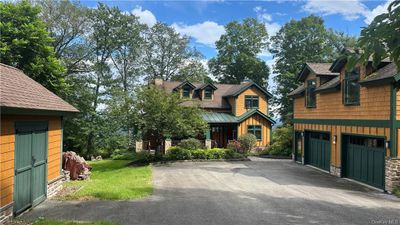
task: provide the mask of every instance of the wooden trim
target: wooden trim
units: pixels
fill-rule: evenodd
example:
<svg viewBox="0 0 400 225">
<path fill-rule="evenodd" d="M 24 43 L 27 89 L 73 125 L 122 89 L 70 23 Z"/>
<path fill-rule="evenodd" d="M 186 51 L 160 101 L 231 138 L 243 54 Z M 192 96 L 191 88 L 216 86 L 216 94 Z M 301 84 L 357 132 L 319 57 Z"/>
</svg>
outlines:
<svg viewBox="0 0 400 225">
<path fill-rule="evenodd" d="M 396 107 L 397 103 L 397 88 L 396 84 L 391 85 L 390 102 L 390 149 L 390 156 L 393 157 L 397 157 L 397 126 L 398 124 L 396 118 L 397 111 Z"/>
<path fill-rule="evenodd" d="M 309 119 L 293 118 L 293 123 L 311 124 L 332 125 L 352 126 L 356 126 L 377 127 L 383 127 L 387 128 L 391 127 L 391 120 L 359 120 L 339 119 Z"/>
</svg>

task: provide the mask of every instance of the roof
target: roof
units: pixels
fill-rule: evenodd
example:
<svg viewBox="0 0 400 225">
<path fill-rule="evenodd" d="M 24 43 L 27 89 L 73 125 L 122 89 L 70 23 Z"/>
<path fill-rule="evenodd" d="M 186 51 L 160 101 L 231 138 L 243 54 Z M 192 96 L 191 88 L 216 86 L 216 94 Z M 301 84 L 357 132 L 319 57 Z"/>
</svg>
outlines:
<svg viewBox="0 0 400 225">
<path fill-rule="evenodd" d="M 209 123 L 239 123 L 256 114 L 259 115 L 267 120 L 272 124 L 276 123 L 273 119 L 256 109 L 253 109 L 248 111 L 242 115 L 238 117 L 236 117 L 230 113 L 216 112 L 203 112 L 202 115 L 203 119 Z"/>
<path fill-rule="evenodd" d="M 313 72 L 318 76 L 328 76 L 335 77 L 341 74 L 338 74 L 340 73 L 330 71 L 330 68 L 332 63 L 310 63 L 308 62 L 304 64 L 302 69 L 297 78 L 300 81 L 304 81 L 309 72 Z"/>
<path fill-rule="evenodd" d="M 338 58 L 337 58 L 332 64 L 329 69 L 333 72 L 340 72 L 342 68 L 346 65 L 347 61 L 347 57 L 346 56 L 342 56 Z M 381 67 L 391 63 L 391 60 L 388 58 L 386 58 L 381 60 L 379 67 Z M 368 61 L 371 62 L 373 61 L 371 56 Z"/>
<path fill-rule="evenodd" d="M 71 105 L 26 75 L 19 69 L 0 63 L 0 107 L 5 108 L 30 109 L 33 110 L 43 110 L 61 112 L 79 112 L 76 108 Z"/>
<path fill-rule="evenodd" d="M 299 86 L 294 90 L 287 95 L 288 96 L 290 97 L 301 96 L 302 94 L 305 90 L 305 85 L 303 84 Z"/>
<path fill-rule="evenodd" d="M 237 123 L 237 121 L 236 117 L 229 113 L 211 112 L 203 112 L 202 115 L 203 119 L 209 123 Z"/>
<path fill-rule="evenodd" d="M 337 90 L 338 87 L 340 87 L 340 77 L 338 76 L 334 78 L 323 84 L 317 88 L 316 87 L 316 92 L 326 92 L 333 91 Z"/>
<path fill-rule="evenodd" d="M 266 89 L 261 87 L 252 81 L 248 81 L 250 82 L 246 82 L 239 84 L 216 84 L 212 85 L 216 88 L 214 91 L 214 96 L 212 100 L 207 100 L 199 101 L 201 100 L 191 99 L 183 103 L 184 105 L 189 106 L 195 104 L 199 104 L 201 108 L 225 109 L 231 109 L 231 105 L 227 101 L 226 97 L 232 96 L 236 96 L 248 88 L 254 85 L 264 92 L 268 97 L 273 97 Z M 176 88 L 181 86 L 182 82 L 178 81 L 164 81 L 161 87 L 169 93 L 172 93 Z M 194 90 L 196 91 L 202 88 L 207 86 L 209 84 L 197 83 L 190 83 L 195 87 Z"/>
<path fill-rule="evenodd" d="M 368 76 L 362 80 L 360 82 L 361 85 L 367 85 L 375 83 L 383 83 L 388 82 L 388 83 L 392 82 L 397 81 L 400 79 L 400 74 L 397 67 L 395 63 L 390 63 L 373 73 Z"/>
</svg>

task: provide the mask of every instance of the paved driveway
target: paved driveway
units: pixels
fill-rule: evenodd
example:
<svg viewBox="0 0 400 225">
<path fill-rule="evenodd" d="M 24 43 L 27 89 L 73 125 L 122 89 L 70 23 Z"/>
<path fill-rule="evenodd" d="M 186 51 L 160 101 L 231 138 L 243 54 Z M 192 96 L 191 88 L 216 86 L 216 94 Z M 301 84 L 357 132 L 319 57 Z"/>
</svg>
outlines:
<svg viewBox="0 0 400 225">
<path fill-rule="evenodd" d="M 400 224 L 400 200 L 392 196 L 369 189 L 344 179 L 340 179 L 305 166 L 299 165 L 288 160 L 276 160 L 254 159 L 247 162 L 192 162 L 176 163 L 159 166 L 154 166 L 154 195 L 148 198 L 132 201 L 103 201 L 69 202 L 47 201 L 22 217 L 27 218 L 34 218 L 41 217 L 60 219 L 89 220 L 107 220 L 122 224 L 230 224 L 341 224 Z"/>
</svg>

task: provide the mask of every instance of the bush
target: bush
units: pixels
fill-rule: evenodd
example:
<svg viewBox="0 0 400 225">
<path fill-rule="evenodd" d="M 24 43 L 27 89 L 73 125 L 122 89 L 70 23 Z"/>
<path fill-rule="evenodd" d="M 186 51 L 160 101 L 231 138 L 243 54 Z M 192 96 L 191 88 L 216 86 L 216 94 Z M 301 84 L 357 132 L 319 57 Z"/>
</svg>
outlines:
<svg viewBox="0 0 400 225">
<path fill-rule="evenodd" d="M 146 151 L 136 152 L 134 159 L 134 162 L 141 163 L 146 163 L 144 164 L 150 163 L 156 161 L 156 160 L 155 156 L 150 153 L 151 152 Z"/>
<path fill-rule="evenodd" d="M 192 157 L 194 159 L 207 159 L 207 155 L 206 152 L 207 150 L 200 149 L 196 149 L 196 150 L 191 151 Z"/>
<path fill-rule="evenodd" d="M 184 149 L 191 150 L 202 149 L 203 147 L 202 143 L 198 140 L 194 138 L 188 138 L 190 139 L 185 139 L 181 141 L 178 145 L 180 147 Z"/>
<path fill-rule="evenodd" d="M 225 152 L 225 159 L 244 159 L 245 157 L 246 156 L 235 151 L 230 149 L 226 149 Z"/>
<path fill-rule="evenodd" d="M 211 149 L 205 150 L 206 158 L 209 159 L 224 159 L 225 157 L 225 151 L 224 149 L 215 148 Z"/>
<path fill-rule="evenodd" d="M 253 134 L 248 133 L 243 135 L 242 135 L 238 138 L 238 142 L 239 140 L 241 146 L 244 151 L 244 153 L 246 153 L 252 150 L 256 144 L 257 140 L 256 136 Z"/>
<path fill-rule="evenodd" d="M 292 152 L 292 140 L 293 128 L 290 126 L 285 126 L 277 128 L 276 128 L 273 133 L 273 142 L 271 146 L 269 147 L 268 151 L 270 155 L 272 155 L 289 156 Z"/>
<path fill-rule="evenodd" d="M 111 159 L 116 160 L 131 160 L 135 158 L 135 153 L 133 151 L 117 149 L 110 155 Z"/>
<path fill-rule="evenodd" d="M 399 186 L 395 186 L 397 187 L 394 187 L 393 192 L 393 194 L 400 198 L 400 187 Z"/>
<path fill-rule="evenodd" d="M 187 150 L 180 147 L 171 147 L 168 151 L 167 156 L 166 154 L 167 159 L 172 160 L 187 160 L 192 158 L 192 156 L 191 151 Z"/>
<path fill-rule="evenodd" d="M 230 141 L 227 146 L 227 149 L 232 150 L 236 152 L 243 152 L 242 149 L 242 148 L 239 141 L 233 140 L 235 141 Z"/>
</svg>

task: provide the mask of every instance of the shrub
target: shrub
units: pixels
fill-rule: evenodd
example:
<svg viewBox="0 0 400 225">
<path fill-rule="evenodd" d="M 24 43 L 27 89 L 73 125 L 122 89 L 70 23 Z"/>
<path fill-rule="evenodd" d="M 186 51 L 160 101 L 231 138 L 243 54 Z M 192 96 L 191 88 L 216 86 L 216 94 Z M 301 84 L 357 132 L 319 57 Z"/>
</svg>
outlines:
<svg viewBox="0 0 400 225">
<path fill-rule="evenodd" d="M 232 151 L 238 152 L 242 152 L 242 148 L 239 141 L 233 140 L 235 141 L 230 141 L 227 146 L 227 149 L 234 150 Z"/>
<path fill-rule="evenodd" d="M 248 133 L 243 135 L 242 135 L 238 138 L 238 142 L 239 140 L 241 146 L 244 151 L 244 153 L 246 153 L 253 149 L 256 144 L 257 140 L 256 136 L 253 134 Z"/>
<path fill-rule="evenodd" d="M 194 138 L 188 138 L 190 139 L 185 139 L 181 141 L 178 145 L 180 147 L 184 149 L 190 150 L 194 150 L 203 148 L 203 147 L 202 143 L 198 140 Z"/>
<path fill-rule="evenodd" d="M 148 163 L 156 161 L 155 156 L 150 153 L 151 152 L 146 151 L 136 152 L 134 159 L 134 162 L 141 163 Z"/>
<path fill-rule="evenodd" d="M 288 156 L 292 153 L 292 140 L 293 128 L 290 126 L 284 126 L 282 127 L 276 128 L 273 133 L 273 142 L 271 146 L 270 146 L 268 150 L 271 155 L 275 155 Z"/>
<path fill-rule="evenodd" d="M 215 148 L 211 149 L 205 150 L 206 158 L 209 159 L 224 159 L 225 157 L 225 151 L 224 149 Z"/>
<path fill-rule="evenodd" d="M 168 151 L 167 156 L 166 154 L 167 159 L 174 160 L 187 160 L 192 158 L 192 155 L 190 151 L 186 149 L 184 149 L 180 147 L 171 147 Z"/>
<path fill-rule="evenodd" d="M 195 159 L 207 159 L 207 156 L 206 151 L 207 151 L 209 150 L 197 149 L 192 151 L 191 150 L 192 158 Z"/>
<path fill-rule="evenodd" d="M 241 159 L 245 158 L 245 155 L 239 153 L 235 151 L 230 149 L 226 149 L 225 152 L 225 159 Z"/>
<path fill-rule="evenodd" d="M 396 186 L 393 190 L 393 194 L 400 198 L 400 186 Z"/>
<path fill-rule="evenodd" d="M 131 160 L 135 158 L 135 153 L 133 151 L 118 149 L 117 149 L 110 155 L 111 159 L 116 160 Z"/>
</svg>

